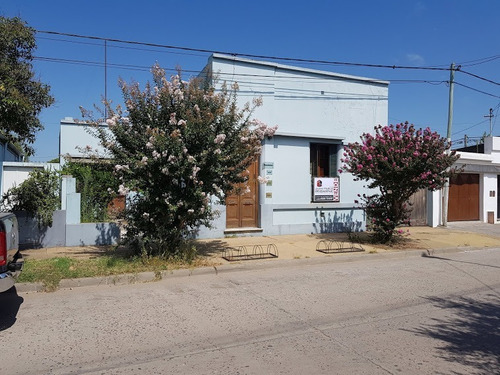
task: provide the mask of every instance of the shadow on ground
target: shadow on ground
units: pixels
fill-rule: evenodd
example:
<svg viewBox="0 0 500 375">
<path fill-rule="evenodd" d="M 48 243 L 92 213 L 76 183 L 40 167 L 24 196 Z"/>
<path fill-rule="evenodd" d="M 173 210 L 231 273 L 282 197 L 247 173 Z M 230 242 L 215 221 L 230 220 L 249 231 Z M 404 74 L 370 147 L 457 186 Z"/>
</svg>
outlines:
<svg viewBox="0 0 500 375">
<path fill-rule="evenodd" d="M 23 297 L 18 296 L 15 286 L 10 289 L 0 294 L 0 332 L 7 329 L 14 325 L 17 319 L 17 314 L 21 305 L 24 301 Z"/>
<path fill-rule="evenodd" d="M 222 240 L 216 240 L 203 241 L 199 241 L 195 242 L 195 246 L 197 250 L 197 254 L 201 256 L 210 257 L 220 257 L 224 251 L 226 249 L 230 247 L 227 243 Z"/>
<path fill-rule="evenodd" d="M 461 297 L 453 299 L 444 299 L 435 297 L 427 298 L 435 307 L 448 310 L 450 317 L 443 319 L 433 319 L 432 324 L 411 331 L 417 334 L 439 340 L 439 344 L 435 348 L 438 356 L 450 362 L 454 362 L 472 368 L 469 373 L 482 374 L 500 374 L 500 297 L 492 293 L 480 300 L 471 298 Z"/>
<path fill-rule="evenodd" d="M 386 243 L 380 243 L 373 240 L 371 232 L 363 232 L 339 233 L 320 233 L 307 235 L 313 238 L 319 239 L 317 240 L 331 240 L 349 242 L 365 245 L 368 245 L 376 249 L 396 249 L 400 250 L 409 249 L 421 249 L 425 247 L 420 242 L 408 235 L 403 234 L 403 235 L 395 237 L 393 241 Z"/>
</svg>

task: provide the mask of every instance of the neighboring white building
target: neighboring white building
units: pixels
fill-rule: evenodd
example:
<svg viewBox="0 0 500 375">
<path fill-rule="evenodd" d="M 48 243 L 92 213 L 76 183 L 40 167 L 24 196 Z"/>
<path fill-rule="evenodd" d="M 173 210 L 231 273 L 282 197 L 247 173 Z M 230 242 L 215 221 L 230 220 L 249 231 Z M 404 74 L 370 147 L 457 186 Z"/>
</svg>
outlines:
<svg viewBox="0 0 500 375">
<path fill-rule="evenodd" d="M 57 165 L 45 163 L 38 163 L 24 162 L 24 152 L 19 148 L 8 142 L 7 142 L 6 138 L 0 135 L 0 197 L 11 188 L 17 186 L 27 179 L 30 172 L 35 169 L 50 168 L 57 168 Z"/>
<path fill-rule="evenodd" d="M 66 157 L 77 159 L 87 158 L 89 156 L 89 152 L 96 153 L 100 155 L 105 155 L 105 150 L 100 144 L 99 139 L 95 136 L 92 128 L 88 125 L 82 122 L 75 121 L 72 117 L 67 117 L 60 121 L 59 153 L 60 164 L 63 165 Z M 107 127 L 104 123 L 101 127 Z"/>
<path fill-rule="evenodd" d="M 375 125 L 388 123 L 388 81 L 345 75 L 223 55 L 213 54 L 201 75 L 216 80 L 217 84 L 238 82 L 238 101 L 241 106 L 255 98 L 262 97 L 264 105 L 256 110 L 254 116 L 270 126 L 279 125 L 278 130 L 274 137 L 264 141 L 261 158 L 251 172 L 269 179 L 267 184 L 250 183 L 252 192 L 246 195 L 229 197 L 225 206 L 219 207 L 221 214 L 213 230 L 200 230 L 200 237 L 221 237 L 226 234 L 243 232 L 267 235 L 302 233 L 316 233 L 365 230 L 365 213 L 354 205 L 358 193 L 366 192 L 363 182 L 355 182 L 352 175 L 338 172 L 343 151 L 343 146 L 350 142 L 358 141 L 363 132 L 372 132 Z M 321 201 L 322 197 L 313 198 L 314 187 L 322 183 L 323 187 L 333 182 L 335 186 L 335 202 Z"/>
<path fill-rule="evenodd" d="M 39 162 L 35 163 L 31 162 L 16 162 L 8 161 L 3 163 L 2 172 L 2 178 L 0 188 L 0 192 L 2 195 L 8 191 L 12 187 L 18 186 L 22 183 L 29 177 L 29 173 L 36 169 L 40 169 L 59 170 L 59 163 L 45 163 Z"/>
<path fill-rule="evenodd" d="M 11 187 L 9 182 L 6 182 L 6 175 L 5 168 L 6 170 L 6 165 L 18 162 L 22 162 L 24 158 L 24 154 L 21 149 L 8 142 L 4 136 L 0 135 L 0 197 Z M 9 179 L 7 176 L 7 180 Z"/>
<path fill-rule="evenodd" d="M 448 221 L 477 221 L 493 223 L 500 223 L 500 211 L 498 195 L 500 191 L 500 137 L 486 137 L 482 145 L 467 147 L 457 150 L 460 157 L 456 163 L 457 166 L 464 168 L 464 171 L 450 182 L 450 189 L 448 211 Z"/>
</svg>

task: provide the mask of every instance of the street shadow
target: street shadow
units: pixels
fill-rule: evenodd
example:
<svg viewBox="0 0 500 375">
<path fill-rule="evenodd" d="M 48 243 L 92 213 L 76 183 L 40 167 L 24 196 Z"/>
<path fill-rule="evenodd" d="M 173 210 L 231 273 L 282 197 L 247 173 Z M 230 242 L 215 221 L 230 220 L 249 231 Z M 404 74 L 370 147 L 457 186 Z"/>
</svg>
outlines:
<svg viewBox="0 0 500 375">
<path fill-rule="evenodd" d="M 0 293 L 0 331 L 6 330 L 14 325 L 17 319 L 17 314 L 21 305 L 24 301 L 23 297 L 18 296 L 15 286 L 14 286 L 7 291 Z"/>
<path fill-rule="evenodd" d="M 473 262 L 456 260 L 448 258 L 431 255 L 424 253 L 423 252 L 422 257 L 448 261 L 449 262 L 460 263 L 477 265 L 485 267 L 494 268 L 500 269 L 500 266 L 497 266 L 488 264 Z"/>
<path fill-rule="evenodd" d="M 436 307 L 450 311 L 449 317 L 441 319 L 433 319 L 431 324 L 412 330 L 413 333 L 439 340 L 439 344 L 435 348 L 438 355 L 446 361 L 458 363 L 475 369 L 474 374 L 500 374 L 500 298 L 494 294 L 488 294 L 483 300 L 466 297 L 459 297 L 451 299 L 432 297 L 426 297 Z"/>
</svg>

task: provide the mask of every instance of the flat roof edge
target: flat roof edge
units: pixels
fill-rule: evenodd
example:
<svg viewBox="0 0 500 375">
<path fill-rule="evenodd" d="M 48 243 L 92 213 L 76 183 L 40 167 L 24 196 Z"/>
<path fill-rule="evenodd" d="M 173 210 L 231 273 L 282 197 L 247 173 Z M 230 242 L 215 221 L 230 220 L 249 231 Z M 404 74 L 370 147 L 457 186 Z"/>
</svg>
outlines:
<svg viewBox="0 0 500 375">
<path fill-rule="evenodd" d="M 274 134 L 274 136 L 300 138 L 321 139 L 339 141 L 341 141 L 345 140 L 345 137 L 334 136 L 330 135 L 314 134 L 292 133 L 288 132 L 279 132 L 279 131 Z"/>
<path fill-rule="evenodd" d="M 388 81 L 370 78 L 343 74 L 326 71 L 318 70 L 314 69 L 304 68 L 267 61 L 256 60 L 234 56 L 227 55 L 218 53 L 214 53 L 210 56 L 209 61 L 218 60 L 216 59 L 239 62 L 270 67 L 286 70 L 301 72 L 306 73 L 326 76 L 334 78 L 339 78 L 347 80 L 361 81 L 363 82 L 379 84 L 388 86 L 391 83 Z"/>
</svg>

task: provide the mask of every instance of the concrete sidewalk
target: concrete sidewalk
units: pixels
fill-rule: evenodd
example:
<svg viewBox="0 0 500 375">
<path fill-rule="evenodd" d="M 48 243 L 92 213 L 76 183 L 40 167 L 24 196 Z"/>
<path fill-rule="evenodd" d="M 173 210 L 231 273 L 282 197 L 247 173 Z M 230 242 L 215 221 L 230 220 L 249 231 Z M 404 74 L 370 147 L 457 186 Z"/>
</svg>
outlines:
<svg viewBox="0 0 500 375">
<path fill-rule="evenodd" d="M 364 243 L 355 247 L 364 249 L 364 253 L 381 253 L 419 249 L 423 250 L 479 248 L 490 247 L 500 247 L 500 225 L 495 225 L 473 222 L 475 223 L 452 223 L 447 227 L 413 227 L 405 229 L 405 237 L 404 241 L 393 246 L 375 245 Z M 349 247 L 350 243 L 347 235 L 342 233 L 333 234 L 305 234 L 255 237 L 231 237 L 212 240 L 196 240 L 199 253 L 212 259 L 219 264 L 230 263 L 223 259 L 223 254 L 230 255 L 229 248 L 240 248 L 249 253 L 256 251 L 266 252 L 269 245 L 279 253 L 277 259 L 297 259 L 325 257 L 325 254 L 316 250 L 320 241 L 334 240 L 341 242 L 341 246 Z M 42 259 L 65 256 L 79 258 L 90 258 L 113 253 L 113 251 L 105 247 L 88 246 L 84 247 L 63 247 L 36 249 L 21 251 L 26 259 Z M 353 234 L 354 240 L 357 237 L 366 238 L 366 233 Z M 334 256 L 341 256 L 345 253 L 339 253 Z M 324 248 L 325 243 L 319 245 Z"/>
<path fill-rule="evenodd" d="M 357 249 L 362 248 L 363 252 L 350 252 L 327 254 L 317 251 L 318 244 L 323 246 L 330 240 L 340 241 L 346 246 L 351 246 L 346 234 L 309 234 L 254 237 L 235 237 L 212 240 L 197 240 L 197 247 L 200 255 L 207 257 L 208 263 L 213 265 L 205 267 L 141 273 L 89 278 L 60 280 L 59 289 L 70 289 L 83 286 L 99 286 L 124 285 L 140 282 L 150 282 L 169 277 L 198 275 L 212 273 L 216 275 L 221 272 L 250 271 L 257 269 L 277 267 L 293 264 L 305 266 L 325 261 L 348 262 L 374 255 L 381 257 L 420 256 L 424 254 L 436 255 L 459 251 L 496 247 L 500 247 L 500 225 L 477 223 L 461 223 L 457 225 L 451 225 L 446 228 L 415 227 L 409 228 L 404 241 L 394 246 L 372 245 L 368 244 L 354 245 Z M 21 251 L 26 259 L 44 259 L 57 257 L 91 258 L 123 251 L 104 247 L 86 246 L 88 247 L 68 247 L 36 249 Z M 265 252 L 270 244 L 272 249 L 277 249 L 278 257 L 268 257 L 264 259 L 229 262 L 222 257 L 228 249 L 244 248 L 251 253 L 255 247 Z M 23 293 L 46 291 L 43 283 L 16 283 L 16 291 Z M 357 236 L 366 236 L 366 233 L 361 233 Z"/>
</svg>

